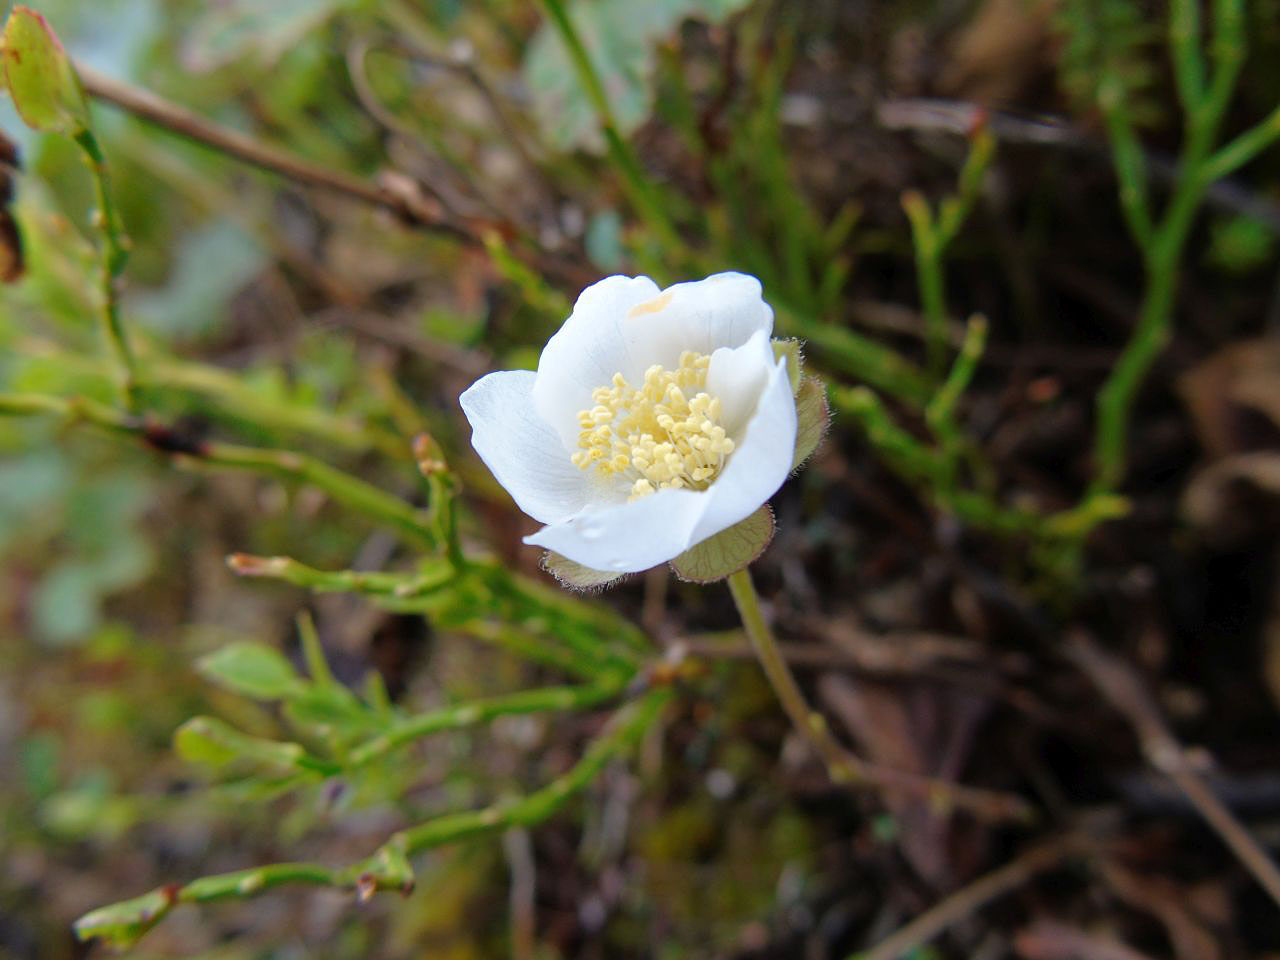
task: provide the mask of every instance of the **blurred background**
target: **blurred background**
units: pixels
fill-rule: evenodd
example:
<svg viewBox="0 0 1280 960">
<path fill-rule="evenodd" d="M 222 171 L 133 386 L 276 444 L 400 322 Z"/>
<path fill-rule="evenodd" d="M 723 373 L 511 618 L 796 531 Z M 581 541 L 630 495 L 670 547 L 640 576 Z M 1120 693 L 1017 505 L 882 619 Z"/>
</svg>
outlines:
<svg viewBox="0 0 1280 960">
<path fill-rule="evenodd" d="M 631 763 L 610 766 L 579 801 L 540 826 L 454 845 L 418 859 L 416 891 L 355 905 L 349 892 L 305 888 L 173 912 L 130 955 L 219 958 L 821 958 L 850 956 L 1033 845 L 1084 830 L 1091 854 L 1051 858 L 906 957 L 1213 960 L 1280 956 L 1280 914 L 1183 793 L 1146 763 L 1132 717 L 1097 689 L 1109 669 L 1142 684 L 1161 723 L 1264 847 L 1280 842 L 1280 576 L 1275 545 L 1280 502 L 1280 150 L 1264 151 L 1193 198 L 1184 193 L 1187 108 L 1168 42 L 1170 9 L 1144 0 L 670 0 L 569 2 L 623 146 L 617 147 L 543 6 L 505 0 L 49 0 L 37 3 L 84 71 L 131 252 L 121 304 L 159 385 L 146 414 L 181 436 L 308 452 L 396 494 L 418 497 L 410 437 L 428 429 L 463 483 L 463 539 L 538 578 L 540 555 L 519 540 L 533 529 L 470 451 L 456 396 L 487 370 L 530 367 L 584 285 L 613 272 L 649 272 L 663 284 L 733 268 L 760 276 L 783 335 L 807 339 L 807 368 L 830 384 L 834 425 L 815 458 L 773 501 L 780 529 L 755 576 L 805 689 L 844 741 L 878 764 L 1020 794 L 1038 811 L 1034 825 L 955 815 L 923 797 L 834 787 L 794 735 L 749 653 L 726 589 L 679 583 L 661 567 L 600 596 L 664 646 L 684 642 L 700 668 Z M 0 418 L 0 957 L 55 959 L 96 955 L 69 927 L 85 910 L 168 883 L 280 860 L 355 861 L 402 826 L 563 773 L 599 722 L 591 713 L 523 717 L 417 744 L 357 788 L 300 793 L 223 789 L 172 750 L 173 732 L 193 714 L 214 714 L 262 737 L 282 730 L 277 711 L 219 689 L 196 671 L 197 658 L 236 640 L 270 644 L 300 663 L 295 616 L 308 610 L 338 680 L 358 688 L 372 670 L 407 711 L 524 686 L 530 669 L 414 614 L 231 574 L 227 554 L 291 555 L 321 569 L 404 570 L 414 551 L 305 482 L 192 468 L 164 448 L 51 417 Z M 70 139 L 28 132 L 5 99 L 0 127 L 20 151 L 8 213 L 22 237 L 26 273 L 0 294 L 0 392 L 114 399 L 97 329 L 92 183 Z M 139 89 L 359 185 L 370 195 L 238 160 L 114 105 Z M 1280 87 L 1280 2 L 1253 0 L 1242 7 L 1249 54 L 1215 132 L 1221 144 L 1273 112 Z M 1107 477 L 1094 400 L 1165 289 L 1168 332 L 1126 407 L 1120 469 Z M 1171 267 L 1141 249 L 1117 190 L 1116 157 L 1144 170 L 1153 219 L 1183 195 L 1191 212 Z M 968 391 L 940 421 L 925 406 L 949 368 L 976 312 L 990 329 Z"/>
</svg>

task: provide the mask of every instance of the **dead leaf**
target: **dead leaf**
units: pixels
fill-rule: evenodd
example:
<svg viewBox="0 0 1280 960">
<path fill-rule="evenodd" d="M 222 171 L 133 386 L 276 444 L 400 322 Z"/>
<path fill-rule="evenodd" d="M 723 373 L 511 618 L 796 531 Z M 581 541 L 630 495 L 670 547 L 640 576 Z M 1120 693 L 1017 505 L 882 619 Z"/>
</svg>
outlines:
<svg viewBox="0 0 1280 960">
<path fill-rule="evenodd" d="M 951 44 L 950 55 L 938 80 L 938 90 L 947 95 L 988 105 L 1006 104 L 1017 100 L 1024 89 L 1045 70 L 1053 37 L 1051 15 L 1055 4 L 1050 0 L 986 0 Z"/>
<path fill-rule="evenodd" d="M 1198 438 L 1210 458 L 1217 458 L 1275 443 L 1280 437 L 1280 338 L 1266 338 L 1236 343 L 1224 348 L 1183 375 L 1178 381 L 1178 389 L 1194 423 Z"/>
</svg>

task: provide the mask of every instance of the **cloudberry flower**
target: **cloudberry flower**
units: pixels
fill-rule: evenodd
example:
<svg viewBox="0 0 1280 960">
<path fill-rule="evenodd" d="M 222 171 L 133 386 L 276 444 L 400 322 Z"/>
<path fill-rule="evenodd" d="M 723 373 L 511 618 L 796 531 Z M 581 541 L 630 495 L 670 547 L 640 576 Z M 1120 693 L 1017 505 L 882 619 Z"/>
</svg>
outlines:
<svg viewBox="0 0 1280 960">
<path fill-rule="evenodd" d="M 459 398 L 473 431 L 472 445 L 520 508 L 546 526 L 525 539 L 593 570 L 617 573 L 642 571 L 669 560 L 751 515 L 780 487 L 792 469 L 797 427 L 796 406 L 785 360 L 776 358 L 770 341 L 774 316 L 755 277 L 723 272 L 700 281 L 676 284 L 662 292 L 648 277 L 611 276 L 583 290 L 568 320 L 543 349 L 537 371 L 501 371 L 484 376 Z"/>
</svg>

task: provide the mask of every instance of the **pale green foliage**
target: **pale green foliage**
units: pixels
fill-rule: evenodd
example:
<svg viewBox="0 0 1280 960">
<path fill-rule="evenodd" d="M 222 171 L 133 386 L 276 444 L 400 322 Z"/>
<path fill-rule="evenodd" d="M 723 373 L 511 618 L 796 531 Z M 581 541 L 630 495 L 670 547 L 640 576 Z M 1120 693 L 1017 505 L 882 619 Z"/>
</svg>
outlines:
<svg viewBox="0 0 1280 960">
<path fill-rule="evenodd" d="M 625 0 L 578 0 L 567 5 L 568 12 L 602 80 L 620 133 L 631 133 L 647 119 L 653 107 L 653 79 L 656 62 L 654 46 L 691 17 L 717 23 L 746 6 L 749 0 L 656 0 L 639 4 Z M 524 64 L 524 75 L 534 99 L 535 115 L 548 142 L 562 150 L 583 148 L 602 153 L 604 144 L 597 115 L 578 82 L 561 38 L 545 23 L 531 42 Z"/>
<path fill-rule="evenodd" d="M 199 661 L 198 667 L 207 677 L 242 695 L 263 700 L 283 699 L 299 692 L 303 688 L 300 679 L 287 661 L 276 651 L 260 644 L 246 643 L 232 643 Z"/>
<path fill-rule="evenodd" d="M 256 0 L 235 0 L 208 6 L 188 35 L 185 52 L 188 61 L 195 70 L 212 70 L 251 54 L 263 63 L 273 63 L 307 34 L 343 9 L 357 6 L 362 0 L 272 0 L 268 4 Z"/>
</svg>

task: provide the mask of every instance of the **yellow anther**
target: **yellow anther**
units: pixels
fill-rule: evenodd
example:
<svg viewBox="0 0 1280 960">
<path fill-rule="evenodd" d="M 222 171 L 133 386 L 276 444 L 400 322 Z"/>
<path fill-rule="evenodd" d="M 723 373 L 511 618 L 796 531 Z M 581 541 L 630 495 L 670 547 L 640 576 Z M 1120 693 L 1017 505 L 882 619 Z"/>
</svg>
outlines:
<svg viewBox="0 0 1280 960">
<path fill-rule="evenodd" d="M 640 388 L 633 388 L 621 373 L 615 373 L 608 385 L 592 390 L 592 408 L 579 412 L 579 451 L 572 454 L 571 461 L 581 469 L 593 469 L 603 476 L 622 475 L 631 479 L 631 499 L 642 497 L 662 489 L 705 489 L 716 477 L 734 446 L 720 422 L 722 402 L 704 390 L 711 357 L 688 350 L 681 353 L 678 368 L 668 371 L 658 364 L 647 368 Z"/>
</svg>

